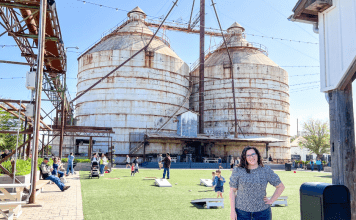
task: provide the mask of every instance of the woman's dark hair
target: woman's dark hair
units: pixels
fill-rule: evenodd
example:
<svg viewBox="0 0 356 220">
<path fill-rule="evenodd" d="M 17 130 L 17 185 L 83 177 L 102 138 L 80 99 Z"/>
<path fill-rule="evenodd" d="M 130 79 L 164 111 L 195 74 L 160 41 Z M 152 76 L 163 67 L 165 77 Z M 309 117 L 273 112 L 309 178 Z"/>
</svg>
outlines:
<svg viewBox="0 0 356 220">
<path fill-rule="evenodd" d="M 262 167 L 264 166 L 262 160 L 262 158 L 259 151 L 254 147 L 248 146 L 246 147 L 245 147 L 243 151 L 242 151 L 240 163 L 238 167 L 245 168 L 246 172 L 249 173 L 250 173 L 250 170 L 248 168 L 248 164 L 246 156 L 247 151 L 253 149 L 256 153 L 258 157 L 258 165 Z"/>
</svg>

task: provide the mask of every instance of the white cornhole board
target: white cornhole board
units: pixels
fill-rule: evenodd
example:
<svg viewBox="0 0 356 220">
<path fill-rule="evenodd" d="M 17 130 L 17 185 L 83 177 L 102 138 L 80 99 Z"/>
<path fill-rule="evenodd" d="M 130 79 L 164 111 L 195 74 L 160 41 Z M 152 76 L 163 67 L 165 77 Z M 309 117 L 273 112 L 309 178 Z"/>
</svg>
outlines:
<svg viewBox="0 0 356 220">
<path fill-rule="evenodd" d="M 155 185 L 159 186 L 160 187 L 172 187 L 172 186 L 168 181 L 167 179 L 155 179 Z"/>
<path fill-rule="evenodd" d="M 286 206 L 288 206 L 287 202 L 288 196 L 283 196 L 279 197 L 275 202 L 272 202 L 274 203 L 270 206 L 274 207 L 276 205 L 282 205 L 282 204 Z M 266 197 L 269 199 L 271 199 L 271 197 Z"/>
<path fill-rule="evenodd" d="M 212 186 L 213 183 L 211 179 L 200 179 L 200 185 L 205 185 L 207 187 L 212 187 L 213 185 Z"/>
<path fill-rule="evenodd" d="M 201 205 L 202 206 L 206 204 L 207 209 L 210 209 L 210 207 L 220 207 L 224 208 L 224 200 L 223 198 L 217 199 L 219 198 L 205 198 L 201 199 L 193 200 L 190 202 L 193 204 Z"/>
</svg>

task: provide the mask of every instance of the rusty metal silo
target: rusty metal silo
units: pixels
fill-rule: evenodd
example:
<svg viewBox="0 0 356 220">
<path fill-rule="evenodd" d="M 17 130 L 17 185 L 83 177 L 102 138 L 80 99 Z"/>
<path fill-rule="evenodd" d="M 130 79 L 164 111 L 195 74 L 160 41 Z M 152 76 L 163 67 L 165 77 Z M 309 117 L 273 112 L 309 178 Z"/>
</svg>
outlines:
<svg viewBox="0 0 356 220">
<path fill-rule="evenodd" d="M 238 130 L 239 137 L 243 137 L 242 132 L 248 137 L 271 137 L 286 141 L 269 145 L 272 147 L 269 152 L 275 157 L 272 158 L 290 159 L 289 137 L 290 133 L 290 126 L 288 73 L 269 58 L 265 47 L 259 44 L 249 42 L 245 39 L 243 27 L 236 22 L 227 30 L 227 44 L 232 57 L 236 100 L 237 118 L 242 131 Z M 218 134 L 234 134 L 234 111 L 230 64 L 225 44 L 221 44 L 216 50 L 211 53 L 207 54 L 205 64 L 205 102 L 204 107 L 205 133 Z M 194 80 L 193 93 L 190 102 L 196 112 L 199 107 L 198 82 L 199 70 L 195 69 L 192 74 Z"/>
<path fill-rule="evenodd" d="M 188 103 L 183 104 L 186 97 L 190 95 L 188 78 L 189 68 L 170 47 L 169 43 L 160 37 L 155 37 L 147 50 L 142 52 L 78 100 L 76 107 L 76 116 L 79 120 L 77 125 L 86 126 L 99 126 L 112 127 L 114 131 L 113 141 L 117 154 L 125 154 L 130 152 L 129 137 L 130 132 L 143 132 L 160 130 L 166 132 L 176 132 L 177 126 L 170 118 L 179 107 L 183 111 L 188 110 Z M 85 53 L 78 58 L 79 65 L 77 90 L 78 95 L 146 45 L 154 34 L 145 24 L 145 14 L 138 6 L 128 13 L 128 19 L 102 39 Z M 96 145 L 102 145 L 105 151 L 106 144 L 99 141 Z M 165 123 L 167 124 L 161 129 Z"/>
</svg>

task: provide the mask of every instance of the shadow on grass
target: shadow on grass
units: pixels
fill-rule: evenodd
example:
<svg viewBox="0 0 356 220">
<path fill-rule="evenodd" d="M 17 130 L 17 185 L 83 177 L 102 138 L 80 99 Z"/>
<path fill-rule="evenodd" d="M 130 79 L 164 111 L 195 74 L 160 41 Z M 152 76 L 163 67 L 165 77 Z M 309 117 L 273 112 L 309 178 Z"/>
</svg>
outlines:
<svg viewBox="0 0 356 220">
<path fill-rule="evenodd" d="M 215 191 L 213 190 L 206 190 L 202 191 L 197 191 L 200 192 L 204 192 Z"/>
<path fill-rule="evenodd" d="M 327 175 L 323 176 L 315 176 L 315 177 L 328 178 L 332 178 L 332 175 Z"/>
<path fill-rule="evenodd" d="M 191 205 L 190 208 L 205 209 L 204 206 L 205 205 L 195 204 L 197 203 L 192 203 L 192 207 Z"/>
</svg>

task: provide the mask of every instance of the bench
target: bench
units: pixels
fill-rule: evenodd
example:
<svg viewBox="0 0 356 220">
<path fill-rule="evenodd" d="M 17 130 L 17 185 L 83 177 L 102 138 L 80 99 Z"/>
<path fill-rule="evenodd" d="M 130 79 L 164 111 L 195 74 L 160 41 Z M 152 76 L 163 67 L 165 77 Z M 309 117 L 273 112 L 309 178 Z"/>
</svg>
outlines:
<svg viewBox="0 0 356 220">
<path fill-rule="evenodd" d="M 37 180 L 36 183 L 36 195 L 37 195 L 43 191 L 44 186 L 51 182 L 50 180 Z"/>
<path fill-rule="evenodd" d="M 0 190 L 3 194 L 0 195 L 0 199 L 2 200 L 0 203 L 0 214 L 6 219 L 8 219 L 12 220 L 14 218 L 14 214 L 15 215 L 17 219 L 22 213 L 21 205 L 26 204 L 26 201 L 21 201 L 22 199 L 23 190 L 29 185 L 27 184 L 0 184 Z M 16 193 L 10 193 L 6 190 L 10 188 L 16 188 Z M 6 214 L 5 215 L 4 209 L 8 209 L 10 213 Z"/>
<path fill-rule="evenodd" d="M 282 196 L 280 197 L 270 206 L 274 207 L 276 205 L 283 205 L 288 206 L 287 202 L 288 196 Z M 266 197 L 269 199 L 271 199 L 271 197 Z"/>
</svg>

